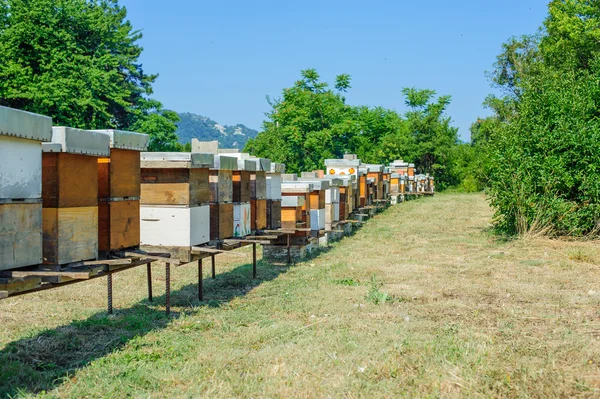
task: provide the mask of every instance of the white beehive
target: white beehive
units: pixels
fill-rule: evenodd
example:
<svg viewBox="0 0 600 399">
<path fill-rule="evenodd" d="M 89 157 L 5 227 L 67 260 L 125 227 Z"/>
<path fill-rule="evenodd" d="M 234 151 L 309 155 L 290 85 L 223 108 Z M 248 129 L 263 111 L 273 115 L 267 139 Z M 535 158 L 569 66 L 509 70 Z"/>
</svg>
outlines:
<svg viewBox="0 0 600 399">
<path fill-rule="evenodd" d="M 48 142 L 52 140 L 52 119 L 48 117 L 6 107 L 0 106 L 0 199 L 41 199 L 42 177 L 42 142 Z"/>
<path fill-rule="evenodd" d="M 142 245 L 157 246 L 194 246 L 204 244 L 208 242 L 210 238 L 210 209 L 208 205 L 202 205 L 193 207 L 181 206 L 141 206 L 140 209 L 140 239 Z"/>
</svg>

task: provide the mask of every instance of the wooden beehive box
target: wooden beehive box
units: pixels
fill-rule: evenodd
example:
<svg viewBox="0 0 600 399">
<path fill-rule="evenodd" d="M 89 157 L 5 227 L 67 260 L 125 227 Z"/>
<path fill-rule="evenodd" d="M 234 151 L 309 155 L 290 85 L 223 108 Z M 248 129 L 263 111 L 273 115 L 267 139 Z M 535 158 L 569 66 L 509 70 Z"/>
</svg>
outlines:
<svg viewBox="0 0 600 399">
<path fill-rule="evenodd" d="M 140 236 L 142 245 L 153 246 L 162 246 L 187 247 L 205 244 L 209 241 L 211 232 L 210 228 L 211 226 L 210 209 L 208 205 L 194 206 L 167 206 L 154 205 L 150 206 L 140 206 L 140 213 L 141 227 Z"/>
<path fill-rule="evenodd" d="M 298 182 L 306 182 L 311 184 L 314 187 L 309 196 L 310 208 L 310 219 L 311 229 L 315 231 L 325 229 L 326 219 L 326 192 L 329 188 L 329 180 L 321 180 L 314 178 L 299 178 Z"/>
<path fill-rule="evenodd" d="M 87 131 L 65 127 L 53 127 L 52 143 L 43 143 L 42 170 L 42 190 L 43 208 L 42 215 L 43 237 L 43 262 L 49 264 L 65 264 L 98 258 L 98 168 L 97 157 L 107 157 L 110 152 L 110 137 L 106 133 Z"/>
<path fill-rule="evenodd" d="M 267 200 L 265 199 L 263 200 L 251 200 L 251 230 L 254 231 L 263 230 L 267 228 Z"/>
<path fill-rule="evenodd" d="M 215 161 L 214 169 L 210 169 L 209 175 L 210 191 L 209 201 L 212 203 L 231 203 L 233 200 L 233 171 L 238 170 L 237 158 L 218 155 L 214 157 Z"/>
<path fill-rule="evenodd" d="M 390 190 L 392 194 L 396 194 L 400 193 L 400 175 L 396 173 L 392 173 L 394 174 L 391 174 L 390 183 Z"/>
<path fill-rule="evenodd" d="M 306 199 L 304 196 L 290 195 L 284 195 L 281 204 L 281 228 L 284 230 L 296 230 L 298 224 L 302 223 L 306 223 L 307 219 L 304 209 L 306 203 Z M 300 227 L 311 228 L 303 225 Z M 303 235 L 308 236 L 305 231 Z"/>
<path fill-rule="evenodd" d="M 228 203 L 214 203 L 210 205 L 210 240 L 218 240 L 230 238 L 234 236 L 234 219 L 233 214 L 234 204 Z"/>
<path fill-rule="evenodd" d="M 271 163 L 271 168 L 270 172 L 268 172 L 266 177 L 267 179 L 266 183 L 267 199 L 270 200 L 280 201 L 282 196 L 281 191 L 282 190 L 281 185 L 283 180 L 282 178 L 282 174 L 285 173 L 285 165 L 280 163 Z"/>
<path fill-rule="evenodd" d="M 232 193 L 234 203 L 243 203 L 250 202 L 251 198 L 251 191 L 250 187 L 251 177 L 251 172 L 247 170 L 241 170 L 239 171 L 234 171 L 232 176 L 233 188 L 233 195 Z"/>
<path fill-rule="evenodd" d="M 267 200 L 267 172 L 270 172 L 271 168 L 271 160 L 264 158 L 251 158 L 250 160 L 256 162 L 256 171 L 251 176 L 251 199 L 256 200 Z"/>
<path fill-rule="evenodd" d="M 282 222 L 282 213 L 281 200 L 267 200 L 267 228 L 272 230 L 276 230 L 282 227 L 281 220 Z"/>
<path fill-rule="evenodd" d="M 40 201 L 35 202 L 11 203 L 0 203 L 0 270 L 6 270 L 25 266 L 36 265 L 42 263 L 42 205 Z"/>
<path fill-rule="evenodd" d="M 295 233 L 295 236 L 302 237 L 306 237 L 310 236 L 311 223 L 310 210 L 311 212 L 310 197 L 313 190 L 313 184 L 305 182 L 287 181 L 282 182 L 282 229 L 295 229 L 299 227 L 302 229 Z M 292 220 L 295 220 L 296 225 L 292 226 Z"/>
<path fill-rule="evenodd" d="M 192 153 L 141 153 L 141 205 L 185 205 L 192 206 L 210 203 L 209 176 L 209 168 L 213 166 L 214 159 L 212 154 Z"/>
<path fill-rule="evenodd" d="M 42 142 L 49 142 L 52 138 L 52 120 L 48 117 L 6 107 L 0 106 L 0 270 L 6 270 L 20 267 L 41 264 L 43 259 L 42 248 Z"/>
<path fill-rule="evenodd" d="M 115 130 L 102 130 L 110 136 L 110 157 L 98 158 L 98 213 L 99 217 L 98 228 L 98 248 L 101 256 L 105 256 L 111 251 L 140 246 L 140 205 L 141 183 L 141 152 L 147 149 L 149 137 L 145 134 Z"/>
</svg>

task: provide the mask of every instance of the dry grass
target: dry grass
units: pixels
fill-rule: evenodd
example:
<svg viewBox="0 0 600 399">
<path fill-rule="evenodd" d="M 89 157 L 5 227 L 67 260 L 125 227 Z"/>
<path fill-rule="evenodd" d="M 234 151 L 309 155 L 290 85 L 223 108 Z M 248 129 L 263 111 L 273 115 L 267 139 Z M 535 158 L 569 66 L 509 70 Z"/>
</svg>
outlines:
<svg viewBox="0 0 600 399">
<path fill-rule="evenodd" d="M 201 397 L 467 397 L 594 397 L 600 395 L 600 292 L 598 242 L 568 242 L 535 238 L 511 241 L 500 240 L 489 233 L 490 211 L 481 195 L 443 195 L 394 207 L 370 221 L 356 235 L 341 242 L 317 258 L 288 269 L 259 264 L 261 281 L 251 282 L 249 265 L 231 264 L 219 267 L 217 280 L 206 282 L 206 297 L 213 301 L 200 303 L 195 299 L 194 268 L 183 268 L 175 270 L 175 318 L 168 320 L 162 315 L 161 297 L 153 305 L 145 302 L 145 279 L 142 269 L 116 276 L 116 300 L 120 309 L 114 318 L 105 317 L 105 283 L 96 281 L 0 302 L 0 395 L 31 396 L 45 390 L 55 397 Z M 155 268 L 155 284 L 162 282 Z"/>
</svg>

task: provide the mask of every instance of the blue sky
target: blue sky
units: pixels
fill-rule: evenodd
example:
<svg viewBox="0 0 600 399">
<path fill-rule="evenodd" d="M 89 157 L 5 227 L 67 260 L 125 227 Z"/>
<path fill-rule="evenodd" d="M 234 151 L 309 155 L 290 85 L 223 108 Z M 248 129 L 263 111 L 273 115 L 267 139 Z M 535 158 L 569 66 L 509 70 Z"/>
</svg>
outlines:
<svg viewBox="0 0 600 399">
<path fill-rule="evenodd" d="M 546 16 L 547 4 L 544 0 L 505 0 L 353 1 L 275 1 L 121 0 L 135 29 L 142 30 L 144 37 L 140 42 L 144 49 L 141 59 L 146 72 L 161 74 L 154 86 L 156 98 L 167 108 L 180 112 L 191 112 L 207 116 L 223 124 L 241 123 L 258 130 L 269 107 L 265 96 L 277 97 L 298 78 L 301 69 L 316 68 L 324 80 L 332 83 L 336 74 L 347 73 L 352 76 L 352 87 L 346 96 L 349 104 L 378 106 L 405 111 L 401 90 L 405 87 L 427 88 L 453 97 L 448 112 L 463 139 L 469 139 L 469 125 L 479 116 L 488 115 L 480 104 L 492 90 L 484 73 L 491 69 L 502 43 L 512 36 L 535 32 Z"/>
</svg>

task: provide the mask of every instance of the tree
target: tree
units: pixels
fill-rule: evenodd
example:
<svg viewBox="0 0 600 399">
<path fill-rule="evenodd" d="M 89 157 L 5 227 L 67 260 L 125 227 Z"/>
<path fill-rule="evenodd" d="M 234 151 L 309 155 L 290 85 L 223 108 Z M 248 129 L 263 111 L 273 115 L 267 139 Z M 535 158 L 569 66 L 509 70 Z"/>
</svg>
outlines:
<svg viewBox="0 0 600 399">
<path fill-rule="evenodd" d="M 0 104 L 29 111 L 51 116 L 55 124 L 88 129 L 118 128 L 129 129 L 133 127 L 156 126 L 162 116 L 160 103 L 148 98 L 152 93 L 152 84 L 158 76 L 146 74 L 138 60 L 143 49 L 135 43 L 143 36 L 126 19 L 126 9 L 113 0 L 0 0 Z M 159 123 L 167 124 L 169 118 Z"/>
<path fill-rule="evenodd" d="M 263 123 L 263 131 L 254 139 L 248 140 L 245 150 L 260 156 L 268 157 L 276 161 L 285 163 L 289 172 L 307 171 L 322 168 L 325 159 L 342 157 L 350 138 L 358 128 L 352 107 L 348 106 L 340 93 L 350 88 L 350 75 L 341 75 L 336 78 L 336 91 L 331 90 L 326 82 L 322 82 L 316 69 L 301 70 L 301 78 L 290 88 L 284 89 L 282 99 L 270 103 L 274 109 L 266 115 L 268 119 Z"/>
<path fill-rule="evenodd" d="M 436 177 L 436 186 L 442 189 L 458 184 L 458 180 L 452 169 L 451 153 L 453 147 L 458 144 L 458 129 L 451 126 L 451 119 L 444 114 L 451 100 L 451 96 L 439 96 L 434 102 L 435 90 L 420 90 L 413 88 L 404 88 L 403 92 L 406 98 L 406 104 L 410 109 L 405 116 L 408 129 L 412 132 L 414 140 L 412 159 L 417 169 L 423 173 L 428 173 Z"/>
<path fill-rule="evenodd" d="M 485 144 L 489 159 L 484 165 L 489 200 L 496 211 L 495 222 L 498 231 L 509 234 L 522 234 L 528 232 L 576 236 L 597 235 L 600 230 L 600 166 L 597 161 L 600 150 L 600 45 L 600 1 L 554 0 L 549 4 L 549 14 L 544 23 L 545 30 L 539 39 L 537 47 L 526 54 L 534 54 L 520 59 L 526 62 L 506 62 L 506 51 L 499 55 L 495 77 L 509 76 L 508 79 L 494 81 L 511 88 L 516 95 L 503 99 L 489 98 L 488 102 L 497 115 L 479 126 L 475 140 Z M 509 67 L 510 73 L 504 74 L 504 65 L 526 65 L 526 68 Z M 505 49 L 515 47 L 509 42 Z"/>
<path fill-rule="evenodd" d="M 140 119 L 132 126 L 132 130 L 146 133 L 150 135 L 150 140 L 148 148 L 149 151 L 169 151 L 180 152 L 187 148 L 178 143 L 178 137 L 176 133 L 177 127 L 176 123 L 180 120 L 176 112 L 167 110 L 160 113 L 149 114 L 146 118 Z"/>
</svg>

